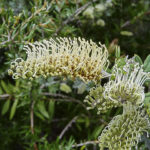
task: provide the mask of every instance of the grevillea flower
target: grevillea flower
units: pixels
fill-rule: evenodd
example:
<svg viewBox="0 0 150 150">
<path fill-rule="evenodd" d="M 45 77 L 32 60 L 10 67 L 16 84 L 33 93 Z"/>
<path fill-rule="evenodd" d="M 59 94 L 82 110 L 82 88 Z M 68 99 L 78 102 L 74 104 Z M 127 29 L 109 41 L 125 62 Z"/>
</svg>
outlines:
<svg viewBox="0 0 150 150">
<path fill-rule="evenodd" d="M 86 96 L 84 102 L 86 102 L 89 106 L 87 108 L 88 110 L 96 108 L 97 109 L 97 113 L 100 114 L 100 113 L 104 113 L 109 109 L 113 108 L 114 107 L 118 107 L 119 105 L 119 103 L 118 102 L 105 99 L 103 95 L 104 88 L 101 86 L 97 86 L 99 87 L 95 87 L 91 89 L 90 90 L 89 95 Z"/>
<path fill-rule="evenodd" d="M 101 135 L 99 138 L 99 143 L 101 150 L 104 150 L 104 148 L 108 148 L 110 150 L 131 150 L 131 148 L 137 146 L 138 143 L 140 139 L 141 141 L 141 135 L 145 132 L 146 132 L 148 137 L 148 131 L 150 128 L 150 123 L 147 116 L 146 116 L 144 111 L 140 109 L 136 106 L 131 105 L 131 103 L 129 103 L 124 106 L 123 114 L 121 115 L 119 115 L 113 118 L 107 127 L 103 130 Z"/>
<path fill-rule="evenodd" d="M 117 64 L 114 66 L 113 71 L 112 77 L 115 76 L 115 80 L 112 80 L 111 77 L 109 82 L 105 84 L 104 89 L 104 95 L 105 99 L 108 99 L 112 101 L 117 102 L 121 104 L 127 103 L 128 101 L 132 103 L 133 104 L 138 104 L 136 105 L 142 104 L 143 106 L 143 102 L 145 97 L 144 91 L 144 87 L 143 85 L 146 80 L 150 78 L 150 73 L 144 72 L 142 68 L 144 66 L 141 66 L 133 60 L 135 58 L 129 59 L 126 58 L 126 64 L 122 67 L 124 68 L 119 68 Z"/>
<path fill-rule="evenodd" d="M 8 71 L 10 75 L 12 75 L 14 79 L 21 78 L 19 77 L 26 78 L 30 78 L 30 79 L 39 77 L 40 76 L 45 76 L 43 77 L 52 76 L 56 76 L 71 77 L 69 78 L 74 79 L 77 77 L 81 78 L 83 81 L 87 82 L 91 80 L 92 80 L 96 82 L 100 80 L 103 76 L 102 74 L 102 70 L 103 70 L 105 66 L 107 69 L 108 61 L 108 52 L 105 46 L 99 43 L 99 45 L 98 45 L 91 40 L 89 41 L 84 40 L 86 39 L 80 38 L 75 38 L 72 40 L 69 38 L 56 38 L 56 40 L 51 39 L 47 41 L 47 40 L 42 41 L 44 42 L 35 42 L 35 43 L 24 46 L 25 51 L 26 49 L 27 55 L 27 59 L 25 60 L 21 59 L 23 58 L 18 58 L 13 62 L 11 64 L 11 69 Z"/>
</svg>

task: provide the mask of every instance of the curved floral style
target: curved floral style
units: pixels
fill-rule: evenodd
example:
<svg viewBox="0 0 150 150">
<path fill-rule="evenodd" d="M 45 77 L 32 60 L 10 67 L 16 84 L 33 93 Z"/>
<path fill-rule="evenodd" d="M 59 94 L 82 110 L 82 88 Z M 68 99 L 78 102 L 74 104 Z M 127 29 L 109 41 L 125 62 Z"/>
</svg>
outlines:
<svg viewBox="0 0 150 150">
<path fill-rule="evenodd" d="M 21 58 L 17 58 L 14 62 L 11 63 L 11 69 L 9 70 L 9 74 L 13 76 L 14 79 L 21 78 L 19 77 L 26 78 L 31 78 L 29 79 L 35 78 L 41 76 L 41 75 L 45 77 L 50 76 L 58 76 L 69 77 L 74 80 L 77 77 L 81 78 L 83 81 L 87 82 L 91 80 L 95 82 L 99 81 L 103 76 L 102 74 L 102 70 L 103 70 L 105 66 L 107 69 L 108 63 L 108 52 L 105 46 L 99 43 L 99 45 L 98 45 L 91 40 L 89 41 L 84 40 L 86 39 L 80 38 L 75 38 L 72 40 L 69 38 L 56 38 L 56 40 L 53 40 L 52 37 L 49 41 L 45 40 L 41 42 L 30 43 L 24 47 L 27 53 L 27 58 L 25 61 Z"/>
<path fill-rule="evenodd" d="M 147 116 L 146 116 L 144 111 L 139 109 L 137 106 L 134 106 L 130 104 L 132 103 L 128 103 L 128 104 L 124 106 L 124 111 L 122 115 L 115 116 L 111 121 L 107 127 L 103 130 L 101 136 L 99 137 L 99 141 L 101 150 L 104 150 L 104 148 L 109 148 L 109 150 L 131 150 L 131 148 L 137 146 L 138 143 L 141 138 L 141 135 L 145 132 L 146 132 L 148 136 L 148 131 L 150 128 L 150 123 Z"/>
</svg>

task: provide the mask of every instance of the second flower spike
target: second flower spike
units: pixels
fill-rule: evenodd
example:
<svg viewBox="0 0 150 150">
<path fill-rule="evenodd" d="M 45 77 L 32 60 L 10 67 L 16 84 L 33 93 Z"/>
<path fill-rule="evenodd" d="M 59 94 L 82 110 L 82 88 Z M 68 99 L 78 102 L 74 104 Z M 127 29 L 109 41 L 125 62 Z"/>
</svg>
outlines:
<svg viewBox="0 0 150 150">
<path fill-rule="evenodd" d="M 131 150 L 132 147 L 136 147 L 138 143 L 141 139 L 142 134 L 145 132 L 146 132 L 148 136 L 148 130 L 150 129 L 150 125 L 149 118 L 146 116 L 144 111 L 139 109 L 137 106 L 134 106 L 130 104 L 132 103 L 127 103 L 129 104 L 124 105 L 123 115 L 119 115 L 113 118 L 107 127 L 103 130 L 101 135 L 99 138 L 100 146 L 101 150 L 104 150 L 104 148 L 109 148 L 109 150 Z"/>
<path fill-rule="evenodd" d="M 125 61 L 125 65 L 121 67 L 118 66 L 118 63 L 114 66 L 112 75 L 109 82 L 105 84 L 104 89 L 104 96 L 105 98 L 120 104 L 122 105 L 128 103 L 126 102 L 130 102 L 133 104 L 139 105 L 143 105 L 144 97 L 145 99 L 144 87 L 143 85 L 146 80 L 150 78 L 150 73 L 144 72 L 142 68 L 144 66 L 141 66 L 137 63 L 135 62 L 134 57 L 130 59 L 126 58 Z M 115 78 L 114 81 L 112 78 Z"/>
</svg>

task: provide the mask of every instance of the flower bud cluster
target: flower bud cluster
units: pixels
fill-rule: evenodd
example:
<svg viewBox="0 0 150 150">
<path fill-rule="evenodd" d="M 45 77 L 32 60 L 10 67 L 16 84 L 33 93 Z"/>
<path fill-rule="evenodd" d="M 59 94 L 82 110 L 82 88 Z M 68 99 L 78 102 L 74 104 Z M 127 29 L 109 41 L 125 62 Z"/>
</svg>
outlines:
<svg viewBox="0 0 150 150">
<path fill-rule="evenodd" d="M 91 6 L 86 9 L 83 13 L 83 17 L 84 16 L 90 19 L 94 19 L 96 13 L 97 14 L 100 16 L 102 16 L 104 13 L 108 8 L 113 6 L 112 2 L 110 1 L 106 1 L 105 3 L 101 3 L 94 5 L 96 6 Z"/>
<path fill-rule="evenodd" d="M 90 19 L 94 19 L 94 7 L 89 7 L 83 12 L 83 16 L 84 16 Z"/>
<path fill-rule="evenodd" d="M 89 18 L 92 22 L 89 23 L 92 23 L 94 25 L 98 26 L 103 27 L 105 26 L 105 22 L 102 18 L 102 16 L 106 14 L 110 16 L 111 13 L 109 12 L 109 8 L 113 6 L 113 4 L 111 0 L 109 0 L 103 3 L 99 3 L 94 6 L 90 6 L 83 12 L 83 16 L 87 18 L 89 22 Z M 86 23 L 86 20 L 85 21 Z"/>
<path fill-rule="evenodd" d="M 21 59 L 23 58 L 18 58 L 13 62 L 11 63 L 11 67 L 9 71 L 8 71 L 10 75 L 12 75 L 14 79 L 20 78 L 29 78 L 31 79 L 36 78 L 40 76 L 46 77 L 51 76 L 58 76 L 69 77 L 73 80 L 77 77 L 78 77 L 84 81 L 87 82 L 91 80 L 95 82 L 97 82 L 103 77 L 102 73 L 102 69 L 108 65 L 108 52 L 105 46 L 99 43 L 99 45 L 98 45 L 91 40 L 89 41 L 84 40 L 86 39 L 80 38 L 74 38 L 73 40 L 69 38 L 56 38 L 56 40 L 51 39 L 47 41 L 47 40 L 42 41 L 44 42 L 35 42 L 35 43 L 24 46 L 25 51 L 26 49 L 27 55 L 27 59 L 25 60 Z"/>
<path fill-rule="evenodd" d="M 143 132 L 147 132 L 148 135 L 148 131 L 150 128 L 150 123 L 148 117 L 146 116 L 144 111 L 139 109 L 137 106 L 133 106 L 131 103 L 127 103 L 129 104 L 124 105 L 124 111 L 122 115 L 115 116 L 111 121 L 107 127 L 103 130 L 101 135 L 99 138 L 100 146 L 101 150 L 104 150 L 104 148 L 108 148 L 110 150 L 131 150 L 132 147 L 137 146 L 138 143 L 141 138 L 141 134 L 142 136 Z"/>
</svg>

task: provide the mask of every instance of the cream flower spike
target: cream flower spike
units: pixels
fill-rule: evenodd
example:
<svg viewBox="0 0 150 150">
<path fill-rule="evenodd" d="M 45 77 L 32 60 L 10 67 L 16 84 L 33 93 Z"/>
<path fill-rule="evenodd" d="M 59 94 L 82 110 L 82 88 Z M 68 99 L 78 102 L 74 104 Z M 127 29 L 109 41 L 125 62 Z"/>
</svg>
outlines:
<svg viewBox="0 0 150 150">
<path fill-rule="evenodd" d="M 101 136 L 99 138 L 99 143 L 101 150 L 104 150 L 104 148 L 109 148 L 109 150 L 131 150 L 133 146 L 137 148 L 138 143 L 141 139 L 141 137 L 144 132 L 147 133 L 147 138 L 149 135 L 148 136 L 148 131 L 150 128 L 150 124 L 148 116 L 146 115 L 145 114 L 144 110 L 139 109 L 139 107 L 131 105 L 131 103 L 126 103 L 128 104 L 124 105 L 124 110 L 122 115 L 115 116 L 108 125 L 102 132 Z"/>
<path fill-rule="evenodd" d="M 125 62 L 127 63 L 124 65 L 122 69 L 118 67 L 118 64 L 115 65 L 113 69 L 113 72 L 112 77 L 115 76 L 115 80 L 111 80 L 107 83 L 105 84 L 104 89 L 104 96 L 105 98 L 115 102 L 117 102 L 121 104 L 127 103 L 129 101 L 133 104 L 142 105 L 145 97 L 144 90 L 144 85 L 143 87 L 144 82 L 148 79 L 150 79 L 150 73 L 144 72 L 142 68 L 144 66 L 141 66 L 137 63 L 134 61 L 134 57 L 130 59 L 128 59 L 127 56 Z"/>
<path fill-rule="evenodd" d="M 80 38 L 73 38 L 73 40 L 69 38 L 56 38 L 56 40 L 51 39 L 47 41 L 47 40 L 42 41 L 44 42 L 39 42 L 31 43 L 25 46 L 24 47 L 27 53 L 27 58 L 25 61 L 21 58 L 17 58 L 14 62 L 11 63 L 11 69 L 8 71 L 10 75 L 12 75 L 14 79 L 20 78 L 20 77 L 24 78 L 28 78 L 32 79 L 41 76 L 47 77 L 48 76 L 58 76 L 69 77 L 74 80 L 77 76 L 81 79 L 86 82 L 93 80 L 94 82 L 98 82 L 103 76 L 103 70 L 108 67 L 108 52 L 105 46 L 100 43 L 98 45 L 91 40 L 87 41 L 83 38 L 78 37 Z"/>
</svg>

